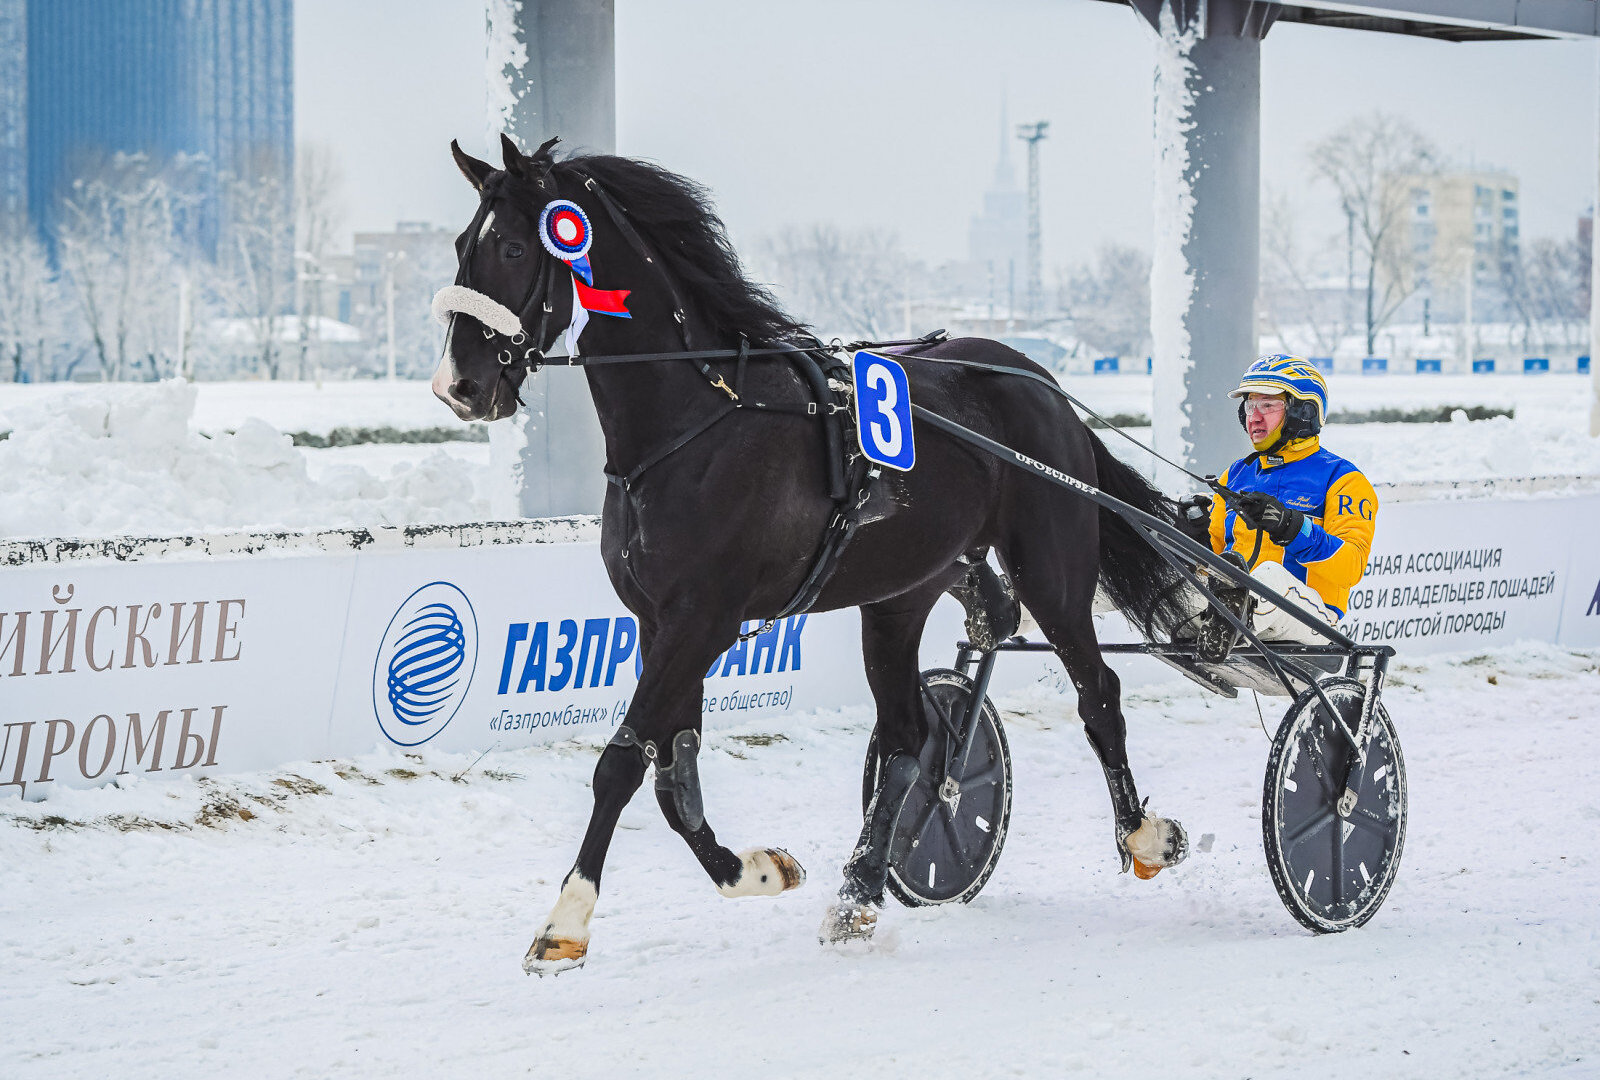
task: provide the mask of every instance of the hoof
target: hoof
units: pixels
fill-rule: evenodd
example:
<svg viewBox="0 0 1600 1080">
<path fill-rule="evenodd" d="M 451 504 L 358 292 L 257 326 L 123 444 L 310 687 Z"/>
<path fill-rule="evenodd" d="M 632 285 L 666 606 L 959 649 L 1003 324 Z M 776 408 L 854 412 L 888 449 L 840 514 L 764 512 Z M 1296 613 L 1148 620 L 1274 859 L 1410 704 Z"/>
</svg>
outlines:
<svg viewBox="0 0 1600 1080">
<path fill-rule="evenodd" d="M 1188 837 L 1178 821 L 1146 815 L 1139 828 L 1124 838 L 1123 847 L 1129 856 L 1136 876 L 1144 881 L 1153 878 L 1161 869 L 1181 863 L 1188 855 Z"/>
<path fill-rule="evenodd" d="M 828 908 L 818 937 L 822 944 L 838 944 L 857 941 L 871 941 L 879 914 L 871 905 L 841 901 Z"/>
<path fill-rule="evenodd" d="M 739 855 L 742 864 L 741 877 L 731 884 L 718 886 L 718 890 L 724 897 L 775 896 L 801 886 L 806 878 L 804 869 L 787 851 L 778 848 L 749 849 Z"/>
<path fill-rule="evenodd" d="M 586 957 L 588 942 L 570 938 L 541 935 L 531 946 L 522 962 L 525 974 L 552 975 L 582 967 Z"/>
</svg>

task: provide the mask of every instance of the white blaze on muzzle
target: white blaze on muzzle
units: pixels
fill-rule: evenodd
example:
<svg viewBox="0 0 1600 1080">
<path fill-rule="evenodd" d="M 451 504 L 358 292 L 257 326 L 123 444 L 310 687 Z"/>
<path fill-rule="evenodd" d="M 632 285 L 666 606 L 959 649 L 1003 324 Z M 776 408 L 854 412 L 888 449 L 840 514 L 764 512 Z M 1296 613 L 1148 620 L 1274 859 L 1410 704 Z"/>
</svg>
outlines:
<svg viewBox="0 0 1600 1080">
<path fill-rule="evenodd" d="M 471 316 L 487 327 L 508 337 L 514 337 L 523 331 L 519 317 L 504 305 L 486 295 L 465 286 L 453 284 L 440 289 L 433 299 L 431 307 L 433 316 L 442 324 L 448 326 L 452 315 L 457 313 Z"/>
</svg>

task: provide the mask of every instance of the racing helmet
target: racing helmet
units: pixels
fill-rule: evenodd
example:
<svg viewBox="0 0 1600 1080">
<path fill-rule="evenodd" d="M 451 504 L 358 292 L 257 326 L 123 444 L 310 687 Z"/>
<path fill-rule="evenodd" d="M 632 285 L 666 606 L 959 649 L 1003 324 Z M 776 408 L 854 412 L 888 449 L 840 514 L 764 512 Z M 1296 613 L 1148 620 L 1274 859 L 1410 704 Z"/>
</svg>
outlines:
<svg viewBox="0 0 1600 1080">
<path fill-rule="evenodd" d="M 1315 365 L 1306 359 L 1283 354 L 1270 354 L 1259 357 L 1244 373 L 1239 384 L 1228 396 L 1239 399 L 1238 417 L 1242 428 L 1245 423 L 1244 399 L 1251 393 L 1285 395 L 1287 406 L 1278 444 L 1318 435 L 1326 418 L 1327 406 L 1326 380 Z"/>
</svg>

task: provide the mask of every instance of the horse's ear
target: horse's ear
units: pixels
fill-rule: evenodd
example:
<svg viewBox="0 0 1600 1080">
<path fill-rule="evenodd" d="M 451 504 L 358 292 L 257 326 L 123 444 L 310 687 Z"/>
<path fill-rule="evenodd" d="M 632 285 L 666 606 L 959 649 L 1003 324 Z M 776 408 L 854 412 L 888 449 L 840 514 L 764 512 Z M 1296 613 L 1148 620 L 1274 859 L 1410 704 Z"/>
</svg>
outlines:
<svg viewBox="0 0 1600 1080">
<path fill-rule="evenodd" d="M 536 152 L 528 158 L 529 163 L 543 169 L 549 169 L 554 163 L 552 149 L 560 140 L 560 136 L 553 136 L 540 145 Z"/>
<path fill-rule="evenodd" d="M 526 171 L 524 167 L 526 160 L 523 156 L 513 140 L 503 132 L 500 137 L 505 172 L 518 176 L 524 176 Z"/>
<path fill-rule="evenodd" d="M 488 177 L 495 169 L 488 163 L 472 157 L 463 151 L 456 140 L 452 140 L 451 149 L 454 160 L 463 175 L 475 189 L 481 192 Z"/>
</svg>

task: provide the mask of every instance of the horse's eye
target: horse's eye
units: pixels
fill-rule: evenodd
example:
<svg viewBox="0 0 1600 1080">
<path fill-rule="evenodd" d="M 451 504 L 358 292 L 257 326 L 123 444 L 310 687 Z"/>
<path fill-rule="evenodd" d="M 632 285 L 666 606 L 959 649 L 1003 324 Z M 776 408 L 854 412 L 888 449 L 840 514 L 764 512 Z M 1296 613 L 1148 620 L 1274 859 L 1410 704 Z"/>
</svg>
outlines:
<svg viewBox="0 0 1600 1080">
<path fill-rule="evenodd" d="M 522 256 L 524 251 L 523 247 L 520 243 L 512 242 L 507 244 L 505 251 L 508 258 L 516 259 Z"/>
</svg>

